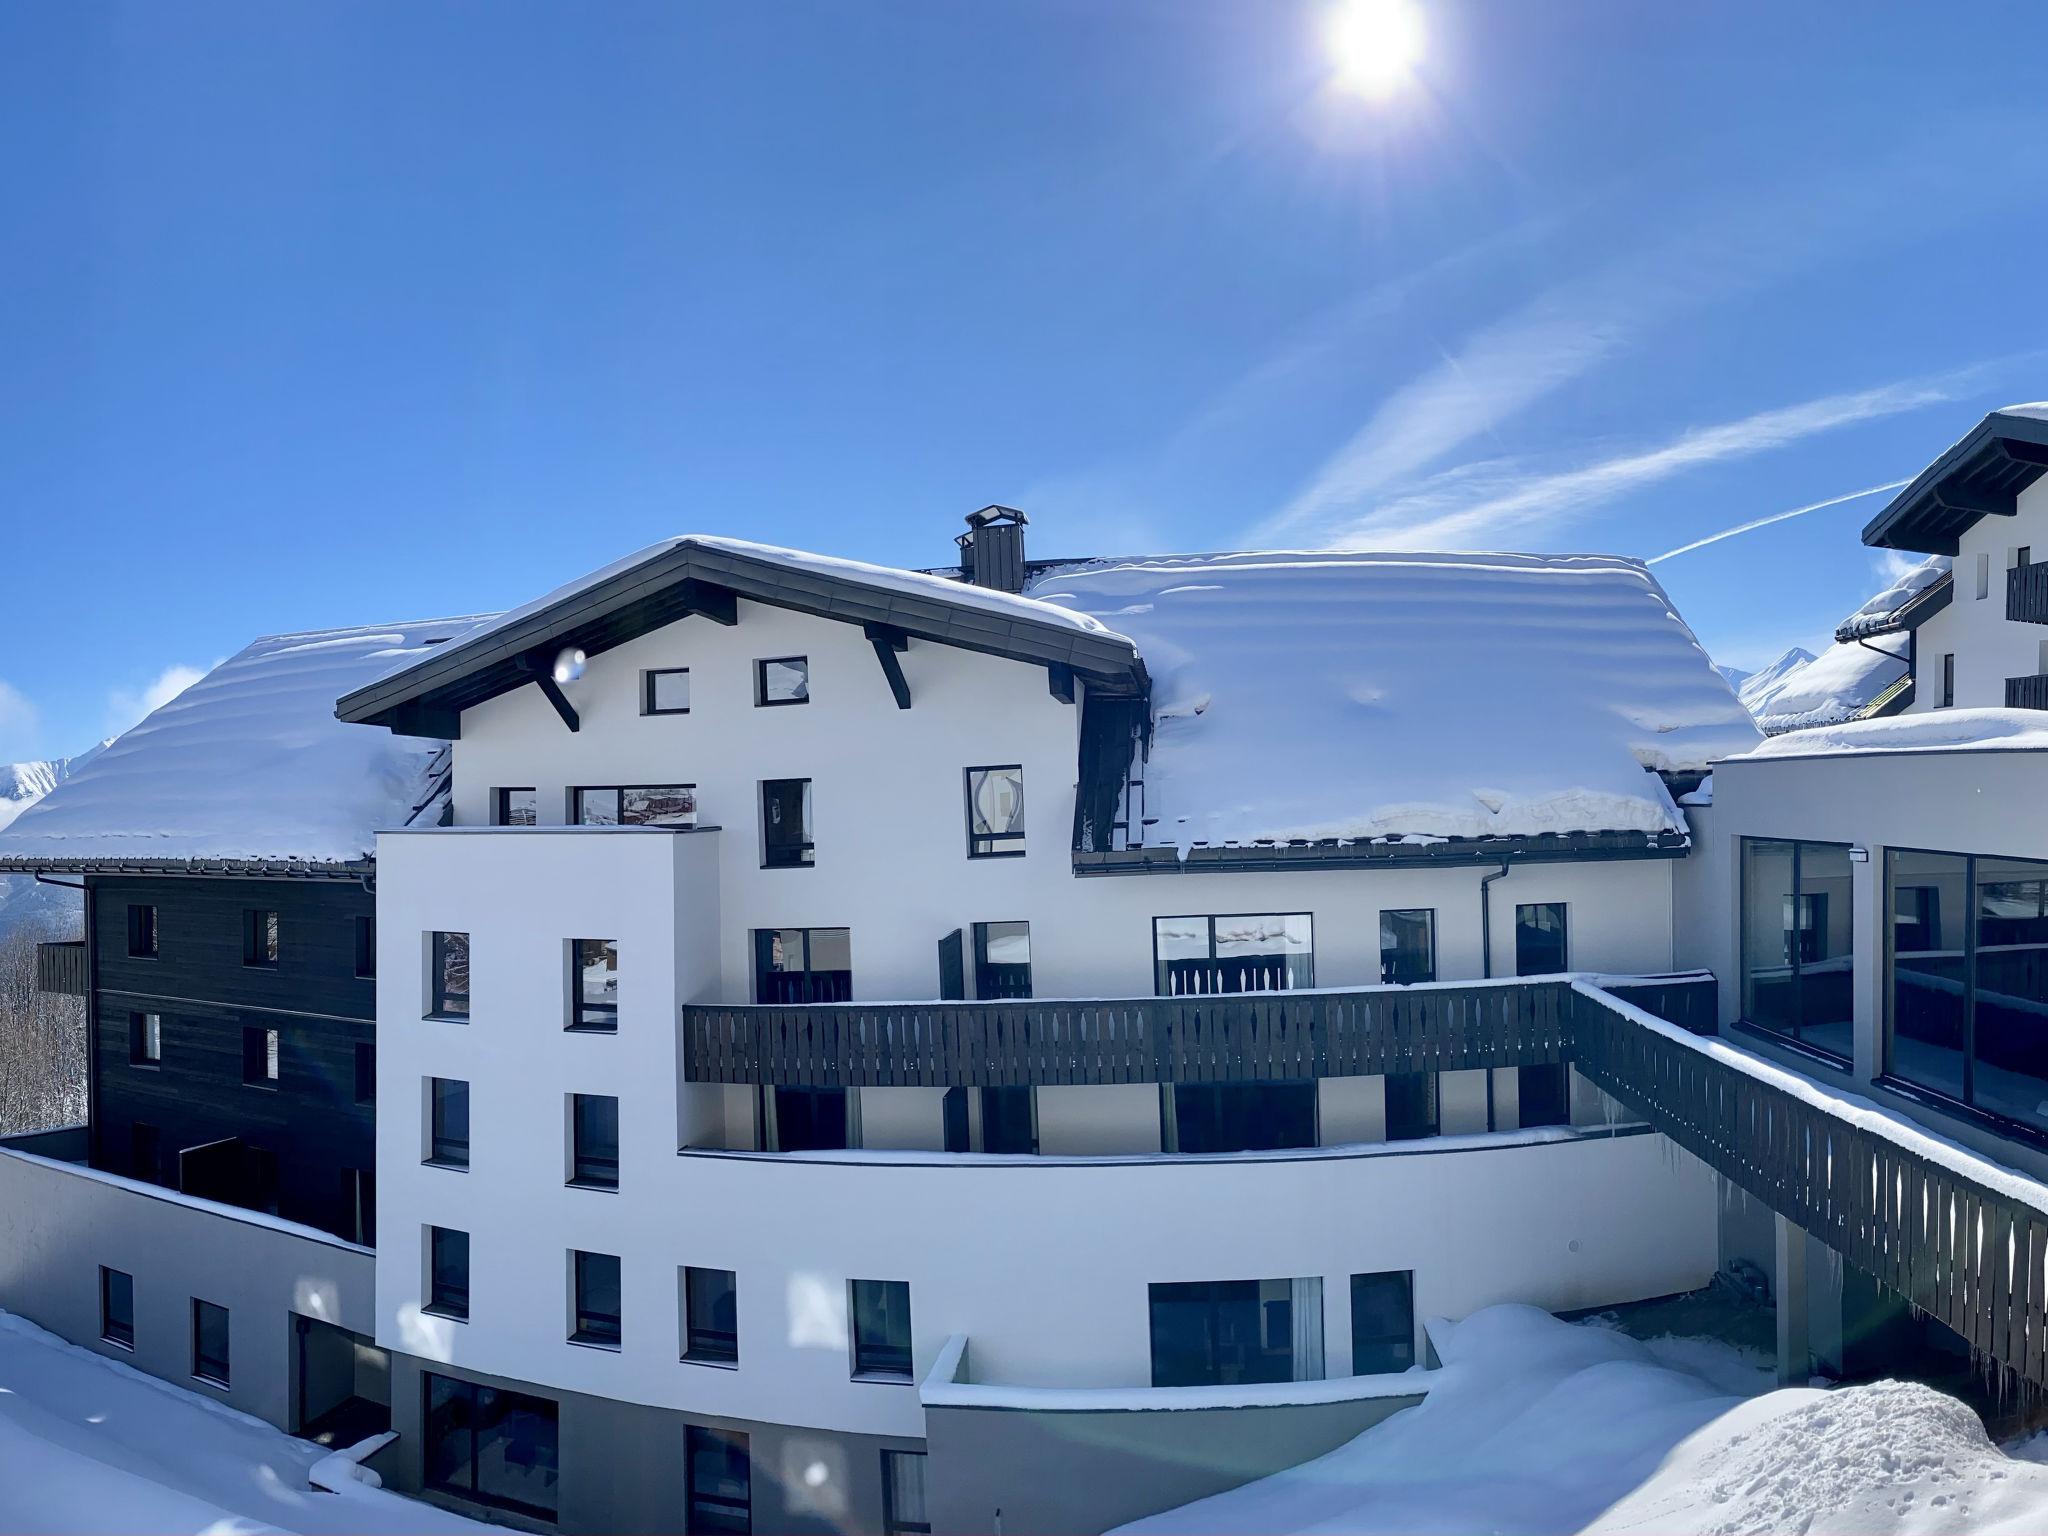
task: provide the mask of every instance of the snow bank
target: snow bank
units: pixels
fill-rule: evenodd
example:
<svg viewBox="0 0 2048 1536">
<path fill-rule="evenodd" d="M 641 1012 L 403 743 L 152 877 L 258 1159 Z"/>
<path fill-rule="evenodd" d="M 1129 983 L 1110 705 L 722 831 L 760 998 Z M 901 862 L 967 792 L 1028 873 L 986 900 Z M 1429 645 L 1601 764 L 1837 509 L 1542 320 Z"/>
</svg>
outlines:
<svg viewBox="0 0 2048 1536">
<path fill-rule="evenodd" d="M 1590 831 L 1659 832 L 1684 828 L 1654 769 L 1689 770 L 1756 744 L 1756 728 L 1643 564 L 1621 558 L 1331 552 L 1234 554 L 1095 561 L 1046 573 L 1026 588 L 1031 597 L 1089 614 L 1135 641 L 1153 678 L 1156 727 L 1143 790 L 1149 842 L 1184 846 L 1276 839 L 1508 836 Z"/>
<path fill-rule="evenodd" d="M 0 859 L 43 860 L 63 867 L 90 860 L 197 860 L 351 862 L 373 855 L 375 829 L 403 823 L 427 792 L 427 768 L 441 743 L 338 722 L 333 714 L 337 697 L 425 654 L 429 644 L 475 626 L 475 617 L 267 637 L 257 640 L 124 734 L 18 817 L 0 836 Z"/>
<path fill-rule="evenodd" d="M 1873 704 L 1881 693 L 1909 672 L 1906 660 L 1859 643 L 1836 643 L 1752 697 L 1746 686 L 1743 695 L 1760 727 L 1769 735 L 1852 720 Z"/>
<path fill-rule="evenodd" d="M 2048 750 L 2048 712 L 1983 708 L 1963 708 L 1924 712 L 1789 731 L 1728 759 L 1736 762 L 1826 754 L 1985 749 Z"/>
<path fill-rule="evenodd" d="M 1950 556 L 1935 555 L 1910 568 L 1888 587 L 1871 598 L 1837 627 L 1836 639 L 1844 642 L 1890 632 L 1896 627 L 1897 615 L 1913 598 L 1951 572 L 1953 562 Z"/>
</svg>

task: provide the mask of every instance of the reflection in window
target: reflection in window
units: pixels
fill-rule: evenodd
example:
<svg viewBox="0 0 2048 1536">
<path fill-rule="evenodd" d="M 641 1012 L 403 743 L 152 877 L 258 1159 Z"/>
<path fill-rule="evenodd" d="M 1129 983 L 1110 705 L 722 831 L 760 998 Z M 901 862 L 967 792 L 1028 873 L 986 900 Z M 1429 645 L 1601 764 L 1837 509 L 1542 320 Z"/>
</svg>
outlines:
<svg viewBox="0 0 2048 1536">
<path fill-rule="evenodd" d="M 763 781 L 761 785 L 761 806 L 763 843 L 762 862 L 764 868 L 806 867 L 814 862 L 814 839 L 812 809 L 812 781 L 806 778 Z"/>
<path fill-rule="evenodd" d="M 618 947 L 616 941 L 607 939 L 577 939 L 571 941 L 572 1010 L 569 1028 L 583 1031 L 615 1032 L 618 1024 Z"/>
<path fill-rule="evenodd" d="M 431 938 L 432 995 L 430 1001 L 430 1015 L 439 1018 L 467 1018 L 469 1014 L 470 984 L 469 934 L 460 932 L 434 932 Z"/>
<path fill-rule="evenodd" d="M 493 824 L 508 827 L 529 827 L 538 824 L 538 791 L 532 787 L 498 787 L 493 794 Z"/>
<path fill-rule="evenodd" d="M 578 1250 L 573 1253 L 574 1312 L 570 1342 L 617 1349 L 622 1339 L 622 1292 L 619 1256 Z"/>
<path fill-rule="evenodd" d="M 558 1405 L 550 1399 L 482 1386 L 427 1372 L 423 1379 L 425 1410 L 423 1473 L 427 1487 L 550 1520 L 556 1515 L 558 1471 Z"/>
<path fill-rule="evenodd" d="M 808 663 L 805 657 L 797 656 L 756 661 L 756 704 L 761 707 L 808 703 Z"/>
<path fill-rule="evenodd" d="M 755 930 L 755 993 L 758 1004 L 778 1004 L 850 1001 L 851 993 L 850 930 L 843 928 Z"/>
<path fill-rule="evenodd" d="M 649 715 L 688 713 L 690 706 L 690 675 L 688 669 L 660 669 L 643 672 L 642 713 Z"/>
<path fill-rule="evenodd" d="M 1410 984 L 1436 980 L 1433 909 L 1383 910 L 1379 915 L 1382 982 L 1389 984 Z"/>
<path fill-rule="evenodd" d="M 853 1322 L 853 1371 L 856 1376 L 909 1380 L 912 1374 L 912 1340 L 909 1285 L 904 1281 L 856 1280 L 850 1281 Z"/>
<path fill-rule="evenodd" d="M 734 1271 L 690 1266 L 684 1269 L 685 1350 L 683 1358 L 692 1362 L 729 1365 L 738 1363 L 736 1277 Z"/>
<path fill-rule="evenodd" d="M 572 813 L 576 824 L 587 826 L 694 826 L 697 818 L 696 785 L 577 787 L 572 794 Z"/>
<path fill-rule="evenodd" d="M 970 857 L 994 857 L 1024 853 L 1025 821 L 1024 789 L 1021 765 L 971 768 L 966 771 L 966 783 L 969 851 Z"/>
<path fill-rule="evenodd" d="M 1033 996 L 1029 922 L 975 923 L 974 928 L 975 974 L 975 996 L 980 999 L 1027 999 Z"/>
<path fill-rule="evenodd" d="M 1783 1035 L 1845 1064 L 1853 1057 L 1853 938 L 1850 857 L 1845 845 L 1745 838 L 1742 843 L 1741 942 L 1744 1022 Z"/>
<path fill-rule="evenodd" d="M 1302 1278 L 1212 1282 L 1154 1283 L 1149 1288 L 1152 1382 L 1156 1386 L 1234 1385 L 1319 1379 L 1324 1375 L 1321 1277 Z"/>
<path fill-rule="evenodd" d="M 686 1431 L 686 1457 L 690 1499 L 686 1525 L 689 1536 L 750 1536 L 751 1518 L 749 1437 L 745 1433 L 691 1425 Z"/>
<path fill-rule="evenodd" d="M 1561 902 L 1517 904 L 1515 911 L 1515 939 L 1516 973 L 1518 977 L 1560 974 L 1567 970 L 1566 904 Z"/>
<path fill-rule="evenodd" d="M 1313 986 L 1312 923 L 1308 913 L 1155 918 L 1156 991 L 1165 996 L 1286 990 Z"/>
<path fill-rule="evenodd" d="M 429 1226 L 429 1296 L 424 1311 L 457 1320 L 466 1320 L 469 1316 L 470 1241 L 467 1231 Z"/>
</svg>

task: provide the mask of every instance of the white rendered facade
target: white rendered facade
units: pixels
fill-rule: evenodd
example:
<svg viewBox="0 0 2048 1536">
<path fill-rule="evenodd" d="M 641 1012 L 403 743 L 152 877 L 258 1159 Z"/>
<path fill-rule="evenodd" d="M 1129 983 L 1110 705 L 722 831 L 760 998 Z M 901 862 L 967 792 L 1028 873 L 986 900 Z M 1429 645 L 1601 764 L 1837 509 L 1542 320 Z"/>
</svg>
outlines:
<svg viewBox="0 0 2048 1536">
<path fill-rule="evenodd" d="M 1924 713 L 1943 707 L 1943 658 L 1954 656 L 1954 708 L 2003 708 L 2006 678 L 2048 672 L 2048 627 L 2007 618 L 2007 574 L 2027 550 L 2032 561 L 2048 560 L 2048 480 L 2018 493 L 2016 516 L 1983 516 L 1960 534 L 1953 570 L 1953 597 L 1948 606 L 1925 621 L 1915 636 L 1915 692 L 1908 713 Z M 1903 638 L 1893 635 L 1871 642 L 1886 650 L 1900 650 Z"/>
</svg>

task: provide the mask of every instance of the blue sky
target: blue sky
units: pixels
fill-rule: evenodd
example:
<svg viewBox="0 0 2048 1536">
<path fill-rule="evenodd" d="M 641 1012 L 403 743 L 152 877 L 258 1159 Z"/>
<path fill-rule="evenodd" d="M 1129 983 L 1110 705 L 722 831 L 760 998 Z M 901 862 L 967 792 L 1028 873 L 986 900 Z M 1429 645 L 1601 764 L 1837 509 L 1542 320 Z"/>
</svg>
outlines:
<svg viewBox="0 0 2048 1536">
<path fill-rule="evenodd" d="M 504 607 L 664 534 L 704 529 L 897 563 L 939 563 L 966 511 L 995 500 L 1030 511 L 1034 555 L 1340 543 L 1660 553 L 1734 524 L 1909 476 L 1995 404 L 2048 396 L 2042 251 L 2048 248 L 2048 100 L 2030 63 L 2048 47 L 2048 10 L 2019 4 L 1949 7 L 1461 0 L 1425 4 L 1429 54 L 1413 87 L 1379 102 L 1331 89 L 1320 5 L 1278 0 L 837 0 L 828 4 L 0 4 L 0 593 L 0 760 L 76 751 L 257 633 Z M 1824 633 L 1882 581 L 1855 532 L 1883 499 L 1866 497 L 1708 546 L 1656 568 L 1717 659 L 1750 666 Z"/>
</svg>

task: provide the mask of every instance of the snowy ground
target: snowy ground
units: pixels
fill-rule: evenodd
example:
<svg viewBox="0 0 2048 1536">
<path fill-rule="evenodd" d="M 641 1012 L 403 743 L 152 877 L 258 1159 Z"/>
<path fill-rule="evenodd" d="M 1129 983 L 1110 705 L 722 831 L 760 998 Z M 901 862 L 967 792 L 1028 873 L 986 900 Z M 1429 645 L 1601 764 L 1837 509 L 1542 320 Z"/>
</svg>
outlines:
<svg viewBox="0 0 2048 1536">
<path fill-rule="evenodd" d="M 1532 1536 L 1584 1532 L 1616 1536 L 1780 1536 L 2031 1536 L 2048 1529 L 2048 1466 L 2010 1457 L 1992 1445 L 1967 1406 L 1924 1387 L 1892 1381 L 1838 1390 L 1768 1390 L 1758 1361 L 1727 1345 L 1701 1340 L 1637 1341 L 1609 1327 L 1567 1324 L 1533 1308 L 1501 1305 L 1434 1332 L 1445 1367 L 1427 1399 L 1325 1456 L 1260 1482 L 1123 1527 L 1119 1536 L 1439 1536 Z"/>
<path fill-rule="evenodd" d="M 324 1536 L 475 1536 L 499 1530 L 359 1482 L 336 1494 L 311 1491 L 307 1475 L 328 1453 L 258 1420 L 70 1345 L 12 1315 L 0 1313 L 0 1530 L 11 1536 L 50 1536 L 54 1533 L 238 1536 L 278 1530 Z"/>
</svg>

